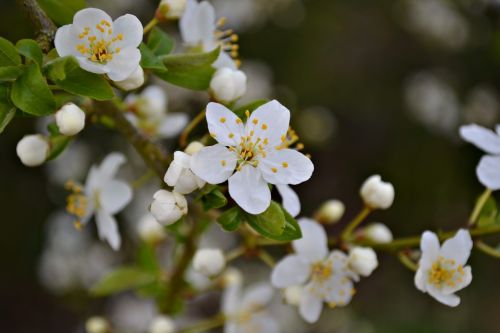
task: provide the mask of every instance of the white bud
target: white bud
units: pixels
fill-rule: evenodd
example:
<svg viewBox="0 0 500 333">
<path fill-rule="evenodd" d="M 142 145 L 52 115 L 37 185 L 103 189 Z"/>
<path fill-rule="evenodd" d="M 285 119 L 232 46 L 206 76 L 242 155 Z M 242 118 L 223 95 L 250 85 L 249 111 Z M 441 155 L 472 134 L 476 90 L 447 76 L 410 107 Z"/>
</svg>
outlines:
<svg viewBox="0 0 500 333">
<path fill-rule="evenodd" d="M 392 204 L 394 200 L 395 193 L 393 185 L 390 183 L 382 181 L 380 175 L 373 175 L 366 180 L 363 184 L 360 191 L 361 196 L 364 201 L 366 205 L 373 209 L 385 209 L 389 208 Z"/>
<path fill-rule="evenodd" d="M 60 132 L 64 135 L 71 136 L 76 134 L 80 132 L 84 128 L 85 124 L 85 112 L 76 105 L 72 103 L 67 103 L 69 104 L 64 105 L 61 109 L 57 111 L 55 115 L 56 123 L 58 127 Z"/>
<path fill-rule="evenodd" d="M 164 179 L 165 183 L 172 187 L 174 187 L 174 191 L 181 194 L 188 194 L 192 192 L 205 186 L 205 181 L 204 181 L 193 173 L 190 168 L 190 164 L 191 156 L 185 153 L 177 150 L 174 154 L 174 159 L 169 166 L 165 175 Z"/>
<path fill-rule="evenodd" d="M 188 154 L 189 155 L 193 155 L 203 148 L 204 146 L 201 142 L 197 141 L 193 141 L 185 148 L 184 152 Z"/>
<path fill-rule="evenodd" d="M 286 302 L 291 305 L 298 306 L 300 305 L 301 300 L 303 293 L 303 287 L 299 285 L 290 287 L 284 289 L 284 297 Z"/>
<path fill-rule="evenodd" d="M 321 222 L 332 223 L 338 222 L 342 217 L 345 211 L 345 205 L 341 201 L 337 200 L 329 200 L 322 204 L 318 211 L 316 219 Z"/>
<path fill-rule="evenodd" d="M 246 90 L 247 77 L 243 72 L 239 70 L 235 70 L 227 67 L 224 67 L 217 70 L 212 79 L 210 83 L 210 90 L 215 100 L 221 102 L 228 103 L 237 100 L 245 94 Z"/>
<path fill-rule="evenodd" d="M 86 332 L 89 333 L 107 333 L 110 331 L 110 327 L 108 321 L 105 319 L 101 317 L 92 317 L 87 320 L 85 324 Z"/>
<path fill-rule="evenodd" d="M 225 266 L 226 262 L 223 252 L 219 249 L 204 248 L 197 251 L 193 259 L 193 266 L 194 270 L 204 275 L 209 277 L 214 276 L 218 274 L 222 271 Z"/>
<path fill-rule="evenodd" d="M 144 72 L 141 66 L 138 66 L 136 70 L 128 77 L 125 79 L 121 81 L 114 81 L 115 85 L 121 89 L 127 91 L 136 89 L 140 87 L 144 84 L 145 79 L 144 74 Z"/>
<path fill-rule="evenodd" d="M 360 275 L 365 277 L 369 276 L 378 265 L 377 256 L 375 252 L 372 248 L 362 247 L 354 247 L 349 251 L 349 255 L 348 262 L 350 268 L 356 273 Z"/>
<path fill-rule="evenodd" d="M 232 286 L 237 285 L 241 285 L 243 281 L 243 277 L 241 272 L 238 269 L 231 267 L 227 269 L 226 269 L 224 273 L 223 272 L 222 280 L 224 284 L 224 287 Z"/>
<path fill-rule="evenodd" d="M 32 167 L 40 165 L 44 163 L 46 159 L 49 152 L 49 142 L 41 135 L 34 135 L 29 135 L 25 136 L 21 139 L 17 145 L 16 150 L 18 156 L 24 165 Z"/>
<path fill-rule="evenodd" d="M 363 229 L 363 236 L 367 239 L 373 242 L 382 244 L 391 242 L 393 240 L 393 236 L 391 230 L 385 225 L 381 223 L 374 223 L 370 225 Z"/>
<path fill-rule="evenodd" d="M 142 217 L 139 221 L 137 225 L 137 232 L 139 236 L 144 242 L 154 244 L 159 242 L 165 239 L 166 233 L 163 226 L 159 224 L 157 220 L 150 214 L 146 214 L 146 215 Z"/>
<path fill-rule="evenodd" d="M 157 315 L 152 321 L 149 327 L 148 333 L 175 333 L 176 329 L 176 326 L 174 322 L 170 317 L 162 315 Z"/>
<path fill-rule="evenodd" d="M 175 19 L 181 17 L 185 9 L 186 5 L 186 0 L 162 0 L 160 3 L 159 8 L 160 12 L 167 18 L 171 19 Z"/>
<path fill-rule="evenodd" d="M 158 222 L 164 225 L 168 225 L 172 224 L 178 220 L 184 215 L 188 212 L 187 202 L 184 196 L 175 192 L 171 192 L 164 190 L 158 190 L 153 196 L 153 201 L 150 207 L 150 212 Z"/>
</svg>

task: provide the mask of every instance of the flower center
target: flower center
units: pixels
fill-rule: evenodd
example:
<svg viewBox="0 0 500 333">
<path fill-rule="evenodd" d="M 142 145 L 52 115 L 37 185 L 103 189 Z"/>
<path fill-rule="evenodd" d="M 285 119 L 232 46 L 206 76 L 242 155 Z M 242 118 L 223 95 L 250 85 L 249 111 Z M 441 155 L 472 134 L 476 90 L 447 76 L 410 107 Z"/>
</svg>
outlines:
<svg viewBox="0 0 500 333">
<path fill-rule="evenodd" d="M 314 263 L 311 266 L 311 280 L 318 283 L 322 284 L 328 280 L 332 275 L 333 273 L 332 264 L 331 260 L 326 260 L 328 261 L 322 262 L 322 261 Z"/>
<path fill-rule="evenodd" d="M 67 202 L 66 211 L 75 217 L 74 225 L 76 229 L 80 230 L 82 228 L 81 219 L 86 215 L 86 211 L 88 206 L 88 198 L 83 194 L 83 190 L 80 185 L 77 184 L 70 180 L 65 184 L 65 188 L 72 192 L 67 198 Z"/>
<path fill-rule="evenodd" d="M 113 37 L 113 30 L 110 22 L 106 20 L 102 20 L 100 24 L 96 24 L 95 28 L 100 32 L 100 36 L 92 35 L 90 27 L 85 27 L 83 31 L 79 36 L 79 38 L 83 43 L 77 45 L 76 48 L 81 54 L 83 56 L 92 61 L 104 64 L 112 60 L 114 55 L 120 53 L 121 49 L 112 45 L 116 42 L 123 40 L 123 34 L 120 33 Z"/>
<path fill-rule="evenodd" d="M 446 259 L 440 256 L 433 264 L 431 268 L 428 273 L 428 283 L 440 288 L 444 286 L 453 287 L 458 283 L 462 282 L 462 278 L 465 273 L 462 265 L 457 266 L 455 261 L 450 259 Z"/>
</svg>

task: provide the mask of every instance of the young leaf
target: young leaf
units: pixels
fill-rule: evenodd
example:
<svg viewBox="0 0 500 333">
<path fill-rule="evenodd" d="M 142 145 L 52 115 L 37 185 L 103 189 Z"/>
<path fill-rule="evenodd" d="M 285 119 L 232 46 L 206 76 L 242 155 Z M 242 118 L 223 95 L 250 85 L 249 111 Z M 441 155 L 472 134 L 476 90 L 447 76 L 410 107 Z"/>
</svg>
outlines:
<svg viewBox="0 0 500 333">
<path fill-rule="evenodd" d="M 284 212 L 286 222 L 285 227 L 282 234 L 277 238 L 277 240 L 286 241 L 291 241 L 296 239 L 300 239 L 302 236 L 301 230 L 299 225 L 295 219 L 284 209 L 283 210 L 283 214 Z"/>
<path fill-rule="evenodd" d="M 259 215 L 245 214 L 246 219 L 250 226 L 258 232 L 265 237 L 276 240 L 281 240 L 280 237 L 283 234 L 286 224 L 285 214 L 281 208 L 276 202 L 272 201 L 268 209 Z"/>
<path fill-rule="evenodd" d="M 227 200 L 223 193 L 216 187 L 213 190 L 203 196 L 201 199 L 204 210 L 208 210 L 214 208 L 220 208 L 226 205 L 227 204 Z"/>
<path fill-rule="evenodd" d="M 174 40 L 166 33 L 159 28 L 158 27 L 154 27 L 149 34 L 147 42 L 148 47 L 155 55 L 160 56 L 164 56 L 170 53 L 174 46 Z"/>
<path fill-rule="evenodd" d="M 36 0 L 42 9 L 46 12 L 49 17 L 59 25 L 62 25 L 71 23 L 76 12 L 86 7 L 85 0 Z"/>
<path fill-rule="evenodd" d="M 114 97 L 114 94 L 112 88 L 102 75 L 88 72 L 80 68 L 78 61 L 73 57 L 63 57 L 51 62 L 44 66 L 44 70 L 48 78 L 67 92 L 96 99 L 97 100 L 108 100 Z"/>
<path fill-rule="evenodd" d="M 55 102 L 52 94 L 42 74 L 38 65 L 32 63 L 26 67 L 26 69 L 12 85 L 11 98 L 15 106 L 21 110 L 29 114 L 39 116 L 47 115 L 53 113 L 55 108 Z"/>
<path fill-rule="evenodd" d="M 220 215 L 217 221 L 225 231 L 233 231 L 237 230 L 242 221 L 242 217 L 240 208 L 236 206 L 231 208 Z"/>
<path fill-rule="evenodd" d="M 163 72 L 167 71 L 167 69 L 162 61 L 146 44 L 142 43 L 139 48 L 139 49 L 141 53 L 141 59 L 140 64 L 142 68 L 154 70 L 158 72 Z"/>
<path fill-rule="evenodd" d="M 21 75 L 22 71 L 22 67 L 14 66 L 7 66 L 3 67 L 0 67 L 0 81 L 14 81 Z"/>
<path fill-rule="evenodd" d="M 210 65 L 218 58 L 219 52 L 219 48 L 212 51 L 207 53 L 170 55 L 163 57 L 163 61 L 168 71 L 163 73 L 155 73 L 159 78 L 176 85 L 186 88 L 196 90 L 204 90 L 208 89 L 212 76 L 216 70 Z"/>
<path fill-rule="evenodd" d="M 43 58 L 43 54 L 41 49 L 37 43 L 37 42 L 31 39 L 22 39 L 17 42 L 16 47 L 19 53 L 21 54 L 28 59 L 33 61 L 39 65 L 40 67 L 42 66 Z"/>
<path fill-rule="evenodd" d="M 136 289 L 147 285 L 155 281 L 156 277 L 152 274 L 135 267 L 121 267 L 111 272 L 93 286 L 90 291 L 94 296 L 104 296 L 127 290 Z"/>
<path fill-rule="evenodd" d="M 16 114 L 16 108 L 11 104 L 10 99 L 10 87 L 4 84 L 0 84 L 0 133 L 2 133 L 6 127 Z"/>
<path fill-rule="evenodd" d="M 0 37 L 0 66 L 17 66 L 21 65 L 21 58 L 16 49 L 12 43 L 6 39 L 2 37 Z"/>
</svg>

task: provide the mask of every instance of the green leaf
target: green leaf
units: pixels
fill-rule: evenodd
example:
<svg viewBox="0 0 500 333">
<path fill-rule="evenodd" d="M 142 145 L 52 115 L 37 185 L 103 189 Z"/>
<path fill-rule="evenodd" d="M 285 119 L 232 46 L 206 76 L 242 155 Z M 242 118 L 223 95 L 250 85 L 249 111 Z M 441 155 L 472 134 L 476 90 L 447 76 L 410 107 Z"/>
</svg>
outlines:
<svg viewBox="0 0 500 333">
<path fill-rule="evenodd" d="M 242 216 L 240 208 L 236 206 L 231 208 L 220 215 L 217 221 L 225 231 L 233 231 L 237 230 L 242 220 Z"/>
<path fill-rule="evenodd" d="M 154 246 L 150 244 L 143 244 L 139 249 L 137 259 L 138 265 L 146 271 L 156 274 L 160 272 L 160 267 L 157 260 Z"/>
<path fill-rule="evenodd" d="M 104 296 L 127 290 L 136 289 L 147 285 L 154 282 L 156 279 L 155 275 L 135 267 L 121 267 L 111 272 L 93 286 L 90 291 L 93 296 Z"/>
<path fill-rule="evenodd" d="M 16 113 L 16 109 L 10 101 L 10 87 L 4 84 L 0 84 L 0 133 L 2 133 L 6 127 L 14 117 Z"/>
<path fill-rule="evenodd" d="M 148 47 L 155 55 L 159 56 L 163 56 L 169 54 L 172 50 L 175 44 L 173 39 L 166 33 L 159 28 L 158 27 L 154 27 L 149 34 L 147 42 Z"/>
<path fill-rule="evenodd" d="M 162 73 L 155 73 L 159 78 L 176 85 L 186 88 L 196 90 L 204 90 L 208 89 L 212 76 L 216 70 L 211 65 L 218 57 L 220 49 L 218 48 L 210 52 L 206 53 L 182 54 L 164 56 L 163 58 L 164 63 L 168 70 L 169 71 Z"/>
<path fill-rule="evenodd" d="M 227 204 L 227 200 L 223 193 L 216 187 L 215 188 L 203 196 L 201 199 L 204 210 L 208 211 L 210 209 L 214 208 L 214 209 L 223 207 Z"/>
<path fill-rule="evenodd" d="M 286 222 L 285 227 L 283 232 L 276 240 L 286 241 L 290 241 L 294 240 L 299 239 L 302 237 L 302 233 L 299 225 L 295 219 L 284 209 L 283 210 L 285 217 Z"/>
<path fill-rule="evenodd" d="M 140 65 L 145 69 L 149 69 L 154 70 L 158 72 L 166 72 L 167 70 L 164 63 L 163 62 L 146 44 L 142 43 L 139 48 L 139 49 L 141 53 L 141 58 Z"/>
<path fill-rule="evenodd" d="M 52 94 L 37 64 L 32 63 L 26 67 L 26 69 L 13 84 L 11 94 L 12 101 L 17 108 L 29 114 L 39 116 L 47 115 L 53 113 L 55 108 L 55 102 Z"/>
<path fill-rule="evenodd" d="M 49 17 L 59 25 L 62 25 L 71 23 L 76 12 L 86 7 L 85 0 L 38 0 L 38 3 L 42 9 L 46 12 Z"/>
<path fill-rule="evenodd" d="M 479 215 L 479 218 L 477 223 L 478 227 L 486 227 L 496 223 L 498 213 L 496 203 L 493 197 L 490 196 L 487 200 L 483 206 Z"/>
<path fill-rule="evenodd" d="M 0 81 L 14 81 L 21 75 L 22 71 L 22 67 L 14 66 L 7 66 L 3 67 L 0 67 Z"/>
<path fill-rule="evenodd" d="M 48 78 L 67 92 L 92 98 L 98 100 L 108 100 L 113 98 L 114 94 L 112 88 L 102 75 L 88 72 L 81 68 L 76 58 L 71 56 L 60 58 L 44 66 L 44 70 Z"/>
<path fill-rule="evenodd" d="M 28 59 L 32 60 L 36 63 L 41 67 L 42 66 L 43 58 L 43 53 L 37 42 L 31 39 L 22 39 L 17 42 L 16 47 L 19 53 Z"/>
<path fill-rule="evenodd" d="M 245 118 L 245 113 L 247 110 L 251 113 L 256 109 L 270 100 L 266 99 L 260 99 L 252 102 L 239 107 L 233 110 L 233 111 L 237 116 L 241 118 Z"/>
<path fill-rule="evenodd" d="M 65 149 L 68 145 L 72 139 L 72 137 L 61 135 L 57 135 L 50 138 L 50 150 L 48 155 L 46 161 L 49 161 L 54 159 L 58 157 Z"/>
<path fill-rule="evenodd" d="M 13 44 L 11 42 L 4 38 L 0 37 L 0 66 L 16 66 L 21 65 L 21 58 Z"/>
<path fill-rule="evenodd" d="M 262 213 L 258 215 L 254 215 L 246 213 L 245 214 L 246 219 L 250 226 L 263 236 L 271 239 L 280 240 L 280 236 L 283 234 L 286 224 L 286 220 L 285 215 L 283 211 L 280 206 L 276 202 L 272 201 L 267 210 Z"/>
</svg>

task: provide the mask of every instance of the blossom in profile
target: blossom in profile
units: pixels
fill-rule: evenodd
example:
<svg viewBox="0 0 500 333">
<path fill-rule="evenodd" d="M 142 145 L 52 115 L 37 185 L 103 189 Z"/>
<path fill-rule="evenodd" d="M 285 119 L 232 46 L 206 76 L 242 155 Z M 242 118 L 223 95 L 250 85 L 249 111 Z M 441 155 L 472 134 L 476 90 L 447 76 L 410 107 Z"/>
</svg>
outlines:
<svg viewBox="0 0 500 333">
<path fill-rule="evenodd" d="M 120 81 L 124 80 L 137 70 L 141 57 L 138 47 L 143 37 L 143 27 L 138 18 L 130 14 L 124 15 L 113 21 L 109 15 L 100 9 L 92 8 L 85 8 L 75 14 L 72 24 L 64 25 L 57 30 L 54 41 L 57 52 L 61 57 L 68 56 L 75 56 L 82 68 L 87 71 L 99 74 L 106 74 L 112 81 Z"/>
<path fill-rule="evenodd" d="M 465 265 L 470 255 L 473 244 L 471 238 L 470 233 L 466 230 L 460 229 L 454 237 L 446 240 L 441 247 L 436 233 L 425 231 L 422 236 L 420 245 L 422 253 L 418 269 L 415 276 L 415 285 L 421 291 L 430 295 L 438 301 L 448 306 L 455 307 L 459 305 L 461 299 L 454 293 L 466 287 L 471 283 L 472 279 L 471 267 Z"/>
</svg>

